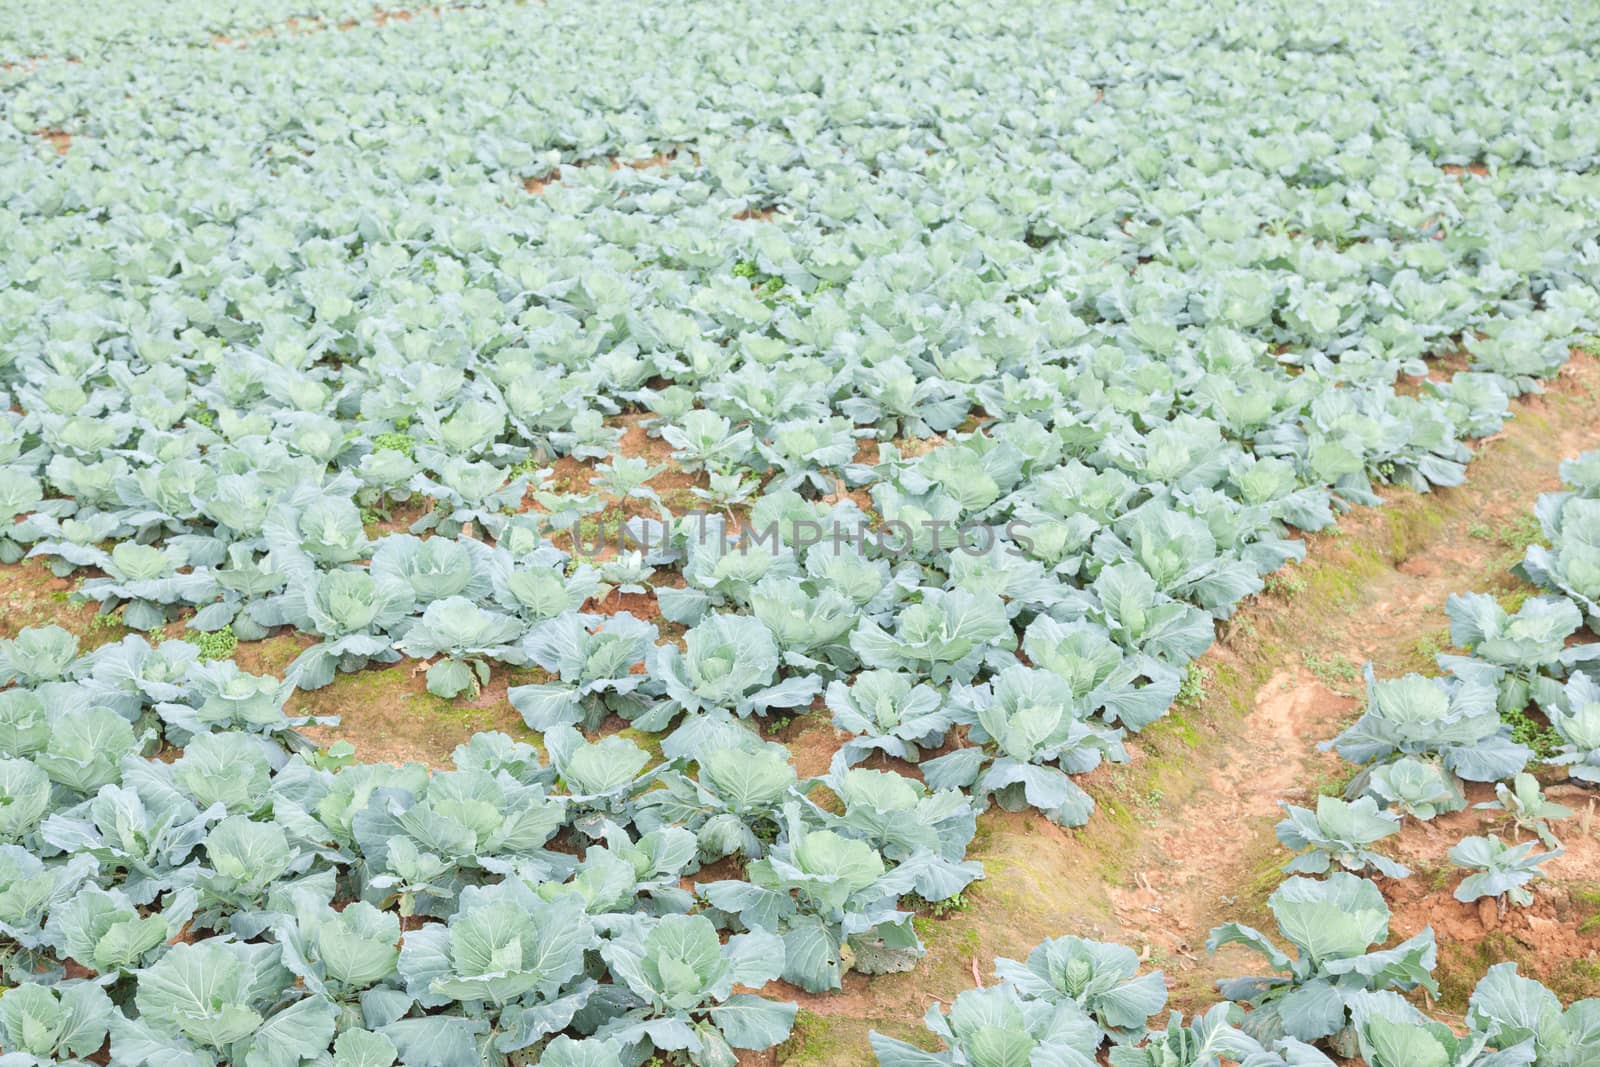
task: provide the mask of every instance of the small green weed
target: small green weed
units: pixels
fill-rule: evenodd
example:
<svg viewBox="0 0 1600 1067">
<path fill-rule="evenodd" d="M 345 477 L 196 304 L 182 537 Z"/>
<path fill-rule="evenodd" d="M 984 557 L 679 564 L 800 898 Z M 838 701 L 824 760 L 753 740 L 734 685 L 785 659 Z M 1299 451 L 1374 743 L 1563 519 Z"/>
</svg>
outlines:
<svg viewBox="0 0 1600 1067">
<path fill-rule="evenodd" d="M 1136 820 L 1147 827 L 1155 825 L 1162 808 L 1164 793 L 1158 788 L 1152 788 L 1148 793 L 1136 801 L 1139 809 L 1135 816 Z"/>
<path fill-rule="evenodd" d="M 1306 590 L 1307 584 L 1305 579 L 1290 571 L 1286 570 L 1271 575 L 1266 578 L 1264 584 L 1264 589 L 1268 594 L 1279 595 L 1291 599 Z"/>
<path fill-rule="evenodd" d="M 401 452 L 409 458 L 414 456 L 415 440 L 407 434 L 394 432 L 387 432 L 376 435 L 373 439 L 374 450 L 391 450 Z"/>
<path fill-rule="evenodd" d="M 748 279 L 756 296 L 769 303 L 777 297 L 786 284 L 782 276 L 765 274 L 753 259 L 741 259 L 735 263 L 731 271 L 734 276 Z"/>
<path fill-rule="evenodd" d="M 124 629 L 120 616 L 111 612 L 98 612 L 89 619 L 87 626 L 88 635 L 96 635 Z"/>
<path fill-rule="evenodd" d="M 1497 541 L 1508 548 L 1522 552 L 1532 545 L 1544 543 L 1543 531 L 1536 517 L 1530 513 L 1524 513 L 1499 527 L 1496 536 Z"/>
<path fill-rule="evenodd" d="M 1591 884 L 1586 886 L 1576 887 L 1572 891 L 1573 901 L 1595 910 L 1593 914 L 1579 925 L 1578 930 L 1580 934 L 1589 934 L 1600 928 L 1600 885 Z"/>
<path fill-rule="evenodd" d="M 197 633 L 190 639 L 199 649 L 199 659 L 204 662 L 228 658 L 236 651 L 239 642 L 230 625 L 226 625 L 217 631 Z"/>
<path fill-rule="evenodd" d="M 1436 662 L 1438 656 L 1453 647 L 1448 630 L 1444 629 L 1423 635 L 1413 644 L 1414 652 L 1424 668 L 1431 669 Z"/>
<path fill-rule="evenodd" d="M 1334 692 L 1347 695 L 1353 690 L 1354 684 L 1361 679 L 1361 671 L 1354 663 L 1342 654 L 1335 654 L 1330 657 L 1324 657 L 1317 654 L 1307 653 L 1302 655 L 1302 661 L 1307 669 L 1325 686 Z"/>
<path fill-rule="evenodd" d="M 930 914 L 934 919 L 942 920 L 952 915 L 967 911 L 971 907 L 971 902 L 965 891 L 941 900 L 924 902 Z"/>
<path fill-rule="evenodd" d="M 1176 705 L 1188 708 L 1195 707 L 1202 703 L 1206 696 L 1207 686 L 1212 677 L 1212 671 L 1197 661 L 1192 661 L 1187 669 L 1175 700 Z"/>
<path fill-rule="evenodd" d="M 1501 712 L 1501 719 L 1510 726 L 1513 741 L 1530 747 L 1540 759 L 1552 756 L 1562 743 L 1560 737 L 1552 727 L 1529 715 L 1525 709 Z"/>
</svg>

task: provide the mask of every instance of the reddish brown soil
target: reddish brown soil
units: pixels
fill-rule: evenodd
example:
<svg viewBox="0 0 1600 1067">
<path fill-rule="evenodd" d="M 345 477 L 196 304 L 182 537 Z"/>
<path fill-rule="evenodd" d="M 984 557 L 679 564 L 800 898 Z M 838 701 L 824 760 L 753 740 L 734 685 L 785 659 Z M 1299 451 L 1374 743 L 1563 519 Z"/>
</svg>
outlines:
<svg viewBox="0 0 1600 1067">
<path fill-rule="evenodd" d="M 1520 907 L 1486 898 L 1464 904 L 1452 895 L 1466 873 L 1448 862 L 1447 851 L 1464 836 L 1494 833 L 1507 841 L 1531 839 L 1532 834 L 1519 834 L 1502 812 L 1469 809 L 1436 818 L 1431 824 L 1408 821 L 1395 846 L 1384 849 L 1414 870 L 1410 879 L 1384 881 L 1385 894 L 1394 910 L 1392 928 L 1398 936 L 1408 937 L 1427 926 L 1433 927 L 1447 973 L 1457 961 L 1469 961 L 1487 949 L 1497 958 L 1514 958 L 1522 972 L 1558 988 L 1571 988 L 1575 978 L 1600 972 L 1600 849 L 1593 815 L 1600 793 L 1573 785 L 1556 785 L 1546 789 L 1546 798 L 1574 810 L 1572 816 L 1550 823 L 1564 853 L 1544 863 L 1545 878 L 1532 882 L 1533 905 Z M 1493 800 L 1493 789 L 1480 785 L 1468 792 L 1472 803 Z"/>
<path fill-rule="evenodd" d="M 52 145 L 58 155 L 65 155 L 69 152 L 73 139 L 72 135 L 62 129 L 54 128 L 42 128 L 34 132 L 37 136 Z"/>
</svg>

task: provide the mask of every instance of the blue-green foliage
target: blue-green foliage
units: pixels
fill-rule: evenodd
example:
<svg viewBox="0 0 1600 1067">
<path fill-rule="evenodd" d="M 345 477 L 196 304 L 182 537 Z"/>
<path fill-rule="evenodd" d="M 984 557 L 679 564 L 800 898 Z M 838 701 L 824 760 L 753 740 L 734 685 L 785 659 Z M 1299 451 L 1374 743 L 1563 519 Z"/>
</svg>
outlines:
<svg viewBox="0 0 1600 1067">
<path fill-rule="evenodd" d="M 351 0 L 116 5 L 116 10 L 17 0 L 0 27 L 0 561 L 35 557 L 126 628 L 309 637 L 283 681 L 136 636 L 81 657 L 70 633 L 46 627 L 0 641 L 0 909 L 15 989 L 0 999 L 5 1048 L 41 1061 L 91 1055 L 108 1032 L 115 1064 L 472 1064 L 517 1052 L 550 1063 L 637 1064 L 658 1049 L 717 1067 L 787 1031 L 787 1011 L 730 991 L 776 972 L 811 990 L 910 964 L 922 949 L 901 896 L 943 899 L 970 883 L 974 798 L 1082 824 L 1093 802 L 1073 781 L 1163 714 L 1217 625 L 1337 514 L 1390 482 L 1421 490 L 1460 482 L 1469 450 L 1597 324 L 1597 123 L 1585 97 L 1600 26 L 1583 12 L 1551 25 L 1497 0 L 1467 18 L 1413 2 L 1369 10 L 1231 3 L 1021 4 L 1000 21 L 973 3 L 791 4 L 757 19 L 725 0 L 680 4 L 476 3 L 387 20 Z M 1496 716 L 1524 687 L 1544 703 L 1575 778 L 1600 774 L 1593 693 L 1555 643 L 1570 609 L 1473 618 L 1475 662 L 1452 681 L 1373 682 L 1373 708 L 1339 747 L 1360 762 L 1421 761 L 1468 779 L 1506 777 L 1529 758 Z M 435 695 L 477 695 L 499 665 L 545 672 L 509 694 L 547 750 L 481 734 L 444 771 L 367 765 L 310 747 L 282 711 L 292 692 L 407 656 L 425 661 Z M 1074 1062 L 1131 1016 L 1008 992 L 970 994 L 935 1020 L 956 1064 L 998 1049 Z M 1578 463 L 1524 569 L 1596 621 L 1595 463 Z M 860 739 L 825 780 L 844 810 L 826 808 L 747 723 L 802 712 L 822 697 Z M 956 734 L 971 743 L 925 763 L 926 786 L 850 766 L 872 751 L 916 760 Z M 1396 388 L 1457 346 L 1471 366 L 1448 381 Z M 609 594 L 653 594 L 661 620 L 601 613 Z M 664 738 L 661 758 L 602 729 L 613 714 Z M 687 499 L 653 483 L 666 456 L 704 480 Z M 580 549 L 599 532 L 636 541 L 590 561 Z M 680 886 L 720 858 L 743 875 Z M 1409 810 L 1446 803 L 1416 782 Z"/>
<path fill-rule="evenodd" d="M 479 734 L 453 753 L 454 769 L 362 764 L 310 746 L 282 710 L 290 687 L 223 662 L 202 663 L 192 645 L 131 637 L 82 657 L 65 631 L 24 630 L 6 649 L 17 685 L 0 693 L 0 931 L 8 942 L 8 991 L 0 1015 L 16 1050 L 42 1058 L 87 1054 L 111 1036 L 114 1062 L 310 1061 L 337 1041 L 394 1048 L 403 1059 L 461 1065 L 528 1049 L 613 1054 L 631 1064 L 662 1050 L 705 1064 L 731 1064 L 735 1048 L 767 1048 L 787 1036 L 795 1007 L 740 991 L 785 974 L 814 991 L 837 987 L 845 969 L 904 969 L 923 951 L 898 898 L 913 893 L 930 902 L 961 893 L 982 871 L 963 858 L 977 823 L 971 799 L 887 772 L 854 769 L 828 780 L 844 810 L 813 804 L 782 746 L 761 741 L 731 717 L 701 732 L 701 747 L 662 763 L 622 736 L 591 741 L 564 724 L 545 733 L 548 767 L 533 746 L 498 733 Z M 702 864 L 735 856 L 746 879 L 693 882 Z M 148 759 L 163 735 L 185 745 L 174 760 Z"/>
</svg>

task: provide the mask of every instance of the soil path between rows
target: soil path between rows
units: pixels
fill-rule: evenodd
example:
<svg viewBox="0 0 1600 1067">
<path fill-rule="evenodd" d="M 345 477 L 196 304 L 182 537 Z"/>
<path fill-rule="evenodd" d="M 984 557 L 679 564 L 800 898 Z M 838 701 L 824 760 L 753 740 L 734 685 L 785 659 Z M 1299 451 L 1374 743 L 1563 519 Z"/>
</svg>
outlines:
<svg viewBox="0 0 1600 1067">
<path fill-rule="evenodd" d="M 1600 361 L 1580 356 L 1545 395 L 1524 399 L 1505 429 L 1482 445 L 1463 486 L 1423 496 L 1395 494 L 1389 507 L 1350 514 L 1336 536 L 1313 538 L 1307 567 L 1293 568 L 1273 584 L 1280 592 L 1262 599 L 1202 662 L 1213 670 L 1230 665 L 1266 679 L 1248 694 L 1246 715 L 1220 730 L 1223 742 L 1201 753 L 1200 783 L 1184 801 L 1163 806 L 1148 828 L 1131 883 L 1110 891 L 1116 917 L 1126 940 L 1147 942 L 1176 960 L 1177 991 L 1190 1009 L 1211 1001 L 1213 980 L 1251 961 L 1247 953 L 1207 959 L 1202 945 L 1210 928 L 1234 918 L 1273 927 L 1263 905 L 1287 854 L 1277 845 L 1273 827 L 1283 815 L 1282 801 L 1313 807 L 1319 792 L 1335 791 L 1356 768 L 1320 747 L 1358 716 L 1365 702 L 1360 666 L 1370 661 L 1380 676 L 1437 671 L 1434 656 L 1451 648 L 1445 606 L 1450 593 L 1478 591 L 1515 596 L 1534 590 L 1508 572 L 1537 531 L 1530 514 L 1538 494 L 1560 489 L 1560 461 L 1600 445 L 1592 398 L 1600 387 Z M 1468 810 L 1436 834 L 1409 829 L 1402 849 L 1415 839 L 1431 842 L 1432 861 L 1441 865 L 1449 845 L 1490 818 Z M 1357 582 L 1322 582 L 1326 603 L 1296 571 L 1332 576 L 1340 566 Z M 1450 894 L 1455 879 L 1426 893 L 1457 906 Z M 1397 914 L 1395 927 L 1421 926 Z M 1263 663 L 1260 652 L 1279 653 Z"/>
</svg>

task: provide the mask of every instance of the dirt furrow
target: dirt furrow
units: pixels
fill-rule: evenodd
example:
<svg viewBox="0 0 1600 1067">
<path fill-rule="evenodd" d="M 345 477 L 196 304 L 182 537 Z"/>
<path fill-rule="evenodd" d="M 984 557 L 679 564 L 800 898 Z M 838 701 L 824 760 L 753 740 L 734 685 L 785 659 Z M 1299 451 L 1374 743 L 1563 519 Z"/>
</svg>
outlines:
<svg viewBox="0 0 1600 1067">
<path fill-rule="evenodd" d="M 1338 535 L 1313 538 L 1308 563 L 1279 575 L 1200 666 L 1223 683 L 1198 712 L 1224 721 L 1231 710 L 1245 713 L 1215 727 L 1214 744 L 1197 753 L 1196 786 L 1187 798 L 1163 805 L 1147 829 L 1128 879 L 1110 892 L 1122 939 L 1148 942 L 1176 979 L 1175 996 L 1192 1008 L 1211 999 L 1211 982 L 1240 957 L 1207 960 L 1202 945 L 1211 926 L 1234 918 L 1271 925 L 1263 905 L 1286 855 L 1277 846 L 1273 829 L 1285 801 L 1311 806 L 1319 792 L 1336 792 L 1355 768 L 1319 747 L 1358 715 L 1364 702 L 1360 666 L 1371 660 L 1380 676 L 1435 669 L 1434 656 L 1450 648 L 1445 603 L 1450 593 L 1477 590 L 1515 598 L 1533 590 L 1508 572 L 1537 532 L 1530 512 L 1538 493 L 1559 489 L 1559 461 L 1600 444 L 1600 429 L 1589 406 L 1600 387 L 1600 360 L 1578 357 L 1546 396 L 1526 399 L 1504 431 L 1482 446 L 1464 486 L 1424 496 L 1395 494 L 1389 507 L 1347 516 Z M 1445 850 L 1465 833 L 1478 833 L 1490 816 L 1469 810 L 1443 821 L 1439 833 L 1410 829 L 1400 848 L 1422 853 L 1435 870 L 1425 892 L 1460 908 L 1449 895 L 1456 879 L 1439 889 Z M 1410 934 L 1424 924 L 1397 913 L 1396 928 Z M 1587 858 L 1568 861 L 1579 880 L 1586 878 Z M 1412 894 L 1423 881 L 1413 880 L 1397 896 Z M 1600 982 L 1590 981 L 1586 996 L 1600 993 Z"/>
</svg>

